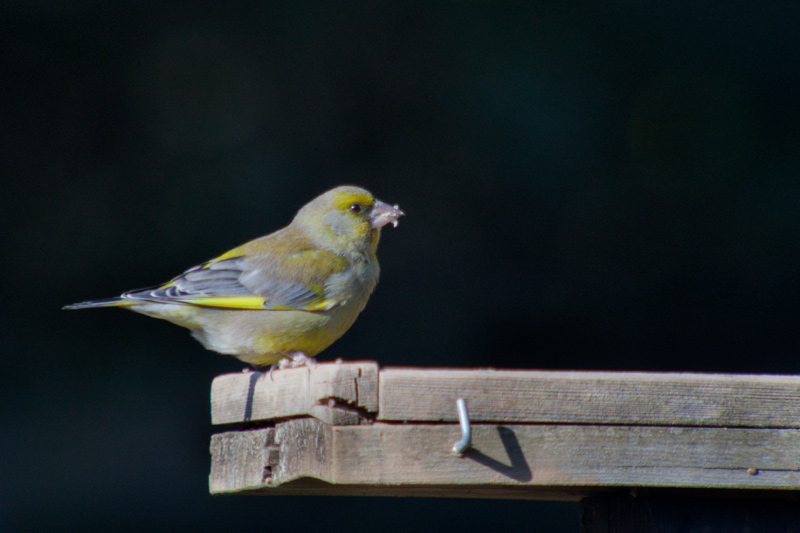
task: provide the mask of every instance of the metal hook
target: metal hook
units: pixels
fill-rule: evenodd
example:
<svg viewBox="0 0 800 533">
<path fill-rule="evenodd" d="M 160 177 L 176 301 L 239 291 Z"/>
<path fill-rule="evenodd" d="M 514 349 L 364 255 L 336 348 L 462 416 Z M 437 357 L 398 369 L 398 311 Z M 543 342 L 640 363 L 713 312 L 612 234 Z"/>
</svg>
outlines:
<svg viewBox="0 0 800 533">
<path fill-rule="evenodd" d="M 452 450 L 456 455 L 462 455 L 471 445 L 471 427 L 466 402 L 463 398 L 457 398 L 456 403 L 461 431 L 462 435 L 461 439 L 454 443 Z"/>
</svg>

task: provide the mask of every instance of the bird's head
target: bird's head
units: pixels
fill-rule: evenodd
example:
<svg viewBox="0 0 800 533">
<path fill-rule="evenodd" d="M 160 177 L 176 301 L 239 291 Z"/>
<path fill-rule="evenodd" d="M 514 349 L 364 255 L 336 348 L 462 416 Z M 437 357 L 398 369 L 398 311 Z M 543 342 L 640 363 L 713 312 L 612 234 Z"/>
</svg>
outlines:
<svg viewBox="0 0 800 533">
<path fill-rule="evenodd" d="M 393 206 L 376 199 L 370 192 L 356 186 L 340 186 L 324 193 L 303 207 L 295 218 L 293 224 L 297 224 L 320 245 L 337 252 L 348 250 L 358 253 L 374 253 L 377 247 L 381 228 L 389 223 L 396 227 L 399 217 L 404 215 L 397 205 Z"/>
</svg>

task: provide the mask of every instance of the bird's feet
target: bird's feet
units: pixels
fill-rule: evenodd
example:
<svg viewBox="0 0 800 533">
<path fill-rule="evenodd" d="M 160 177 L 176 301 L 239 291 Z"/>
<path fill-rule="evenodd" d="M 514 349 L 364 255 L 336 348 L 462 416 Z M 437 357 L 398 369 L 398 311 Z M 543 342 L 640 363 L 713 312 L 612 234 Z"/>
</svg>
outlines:
<svg viewBox="0 0 800 533">
<path fill-rule="evenodd" d="M 287 353 L 285 358 L 281 359 L 277 364 L 279 369 L 300 367 L 303 366 L 314 366 L 318 365 L 317 360 L 304 354 L 305 353 L 297 351 L 299 352 L 291 352 Z"/>
<path fill-rule="evenodd" d="M 295 368 L 305 366 L 313 367 L 318 365 L 317 359 L 308 356 L 302 352 L 297 351 L 295 352 L 288 352 L 285 357 L 278 362 L 270 366 L 269 372 L 270 380 L 273 380 L 273 373 L 276 368 L 279 370 L 287 368 Z"/>
</svg>

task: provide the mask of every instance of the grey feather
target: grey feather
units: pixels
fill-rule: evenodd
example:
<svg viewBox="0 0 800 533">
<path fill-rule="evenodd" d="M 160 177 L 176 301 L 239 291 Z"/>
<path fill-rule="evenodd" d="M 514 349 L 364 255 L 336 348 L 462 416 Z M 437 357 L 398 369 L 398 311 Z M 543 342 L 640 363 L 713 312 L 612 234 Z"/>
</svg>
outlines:
<svg viewBox="0 0 800 533">
<path fill-rule="evenodd" d="M 124 294 L 122 298 L 151 301 L 191 303 L 192 298 L 220 296 L 263 296 L 265 300 L 264 308 L 292 308 L 303 309 L 322 297 L 321 295 L 299 283 L 288 282 L 266 274 L 261 269 L 248 269 L 244 258 L 237 257 L 215 262 L 198 265 L 172 280 L 167 286 L 153 287 L 131 291 Z M 332 308 L 336 304 L 330 304 L 326 309 Z"/>
</svg>

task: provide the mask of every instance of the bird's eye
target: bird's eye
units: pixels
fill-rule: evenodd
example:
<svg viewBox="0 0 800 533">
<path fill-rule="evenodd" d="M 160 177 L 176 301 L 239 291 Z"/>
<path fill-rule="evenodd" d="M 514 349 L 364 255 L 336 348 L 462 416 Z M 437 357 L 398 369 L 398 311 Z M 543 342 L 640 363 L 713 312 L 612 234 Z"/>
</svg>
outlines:
<svg viewBox="0 0 800 533">
<path fill-rule="evenodd" d="M 350 205 L 350 210 L 355 213 L 357 213 L 361 212 L 362 208 L 362 206 L 361 205 L 357 203 L 354 203 Z"/>
</svg>

